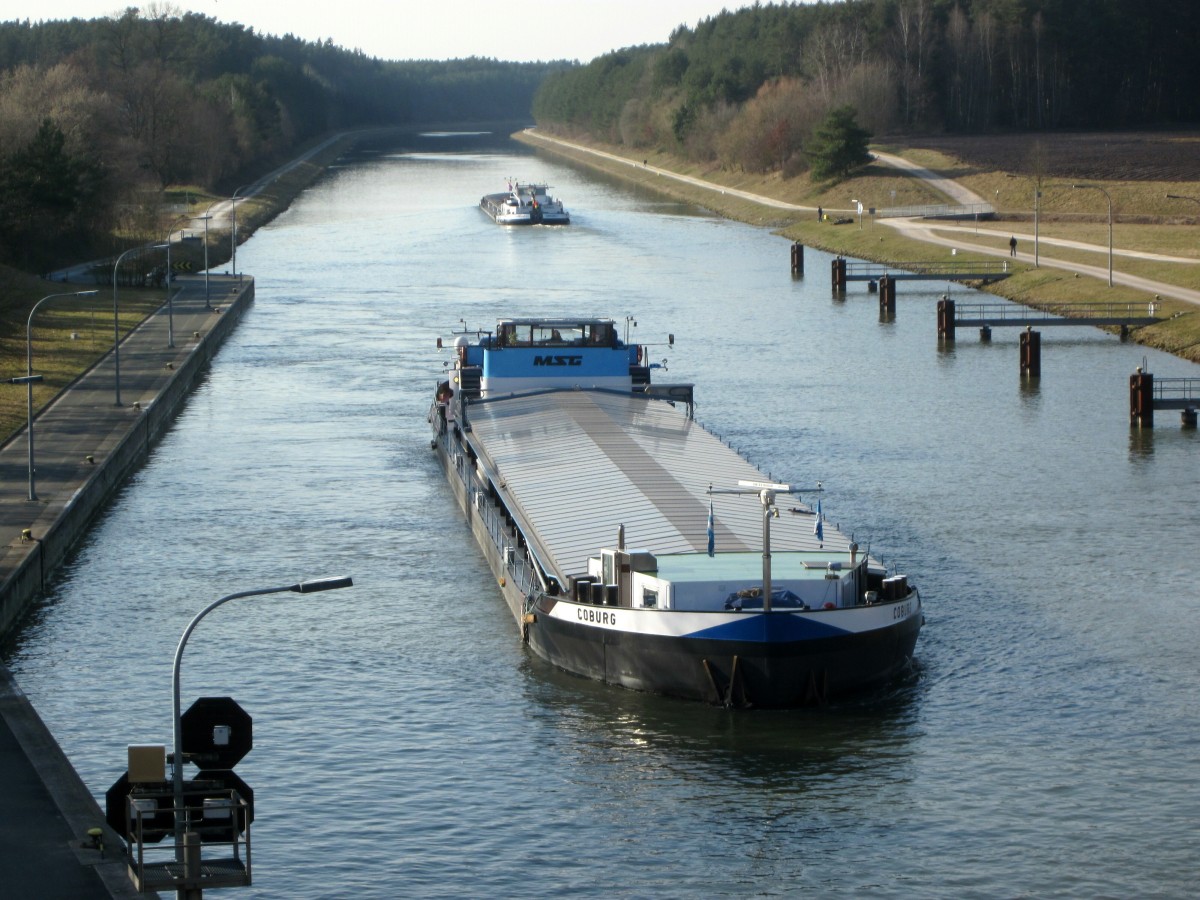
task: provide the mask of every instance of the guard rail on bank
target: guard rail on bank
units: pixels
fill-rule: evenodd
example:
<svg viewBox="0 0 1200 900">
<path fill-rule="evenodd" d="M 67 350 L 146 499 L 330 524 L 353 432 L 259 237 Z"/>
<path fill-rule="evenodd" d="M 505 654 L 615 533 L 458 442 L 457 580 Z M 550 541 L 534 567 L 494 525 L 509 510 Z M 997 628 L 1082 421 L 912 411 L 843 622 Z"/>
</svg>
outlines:
<svg viewBox="0 0 1200 900">
<path fill-rule="evenodd" d="M 878 218 L 909 218 L 969 220 L 980 219 L 991 219 L 995 217 L 996 211 L 993 205 L 988 203 L 976 203 L 974 204 L 958 204 L 920 205 L 885 208 L 880 209 L 872 213 Z"/>
</svg>

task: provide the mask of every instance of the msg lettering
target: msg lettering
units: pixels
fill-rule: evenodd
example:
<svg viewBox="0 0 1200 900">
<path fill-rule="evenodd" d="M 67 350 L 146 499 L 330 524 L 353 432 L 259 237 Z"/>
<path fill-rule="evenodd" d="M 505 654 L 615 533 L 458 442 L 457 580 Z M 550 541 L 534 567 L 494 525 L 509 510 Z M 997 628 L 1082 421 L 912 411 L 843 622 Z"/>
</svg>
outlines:
<svg viewBox="0 0 1200 900">
<path fill-rule="evenodd" d="M 907 617 L 911 611 L 911 603 L 903 603 L 894 608 L 893 619 L 901 619 Z"/>
</svg>

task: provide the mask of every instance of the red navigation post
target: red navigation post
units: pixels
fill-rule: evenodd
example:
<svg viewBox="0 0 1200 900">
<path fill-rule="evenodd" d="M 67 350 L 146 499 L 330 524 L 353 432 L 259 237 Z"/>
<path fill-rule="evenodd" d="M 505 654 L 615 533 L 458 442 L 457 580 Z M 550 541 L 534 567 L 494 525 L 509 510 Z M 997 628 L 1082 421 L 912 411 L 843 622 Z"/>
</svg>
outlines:
<svg viewBox="0 0 1200 900">
<path fill-rule="evenodd" d="M 885 273 L 879 280 L 879 305 L 881 317 L 894 317 L 896 309 L 896 281 Z"/>
<path fill-rule="evenodd" d="M 938 338 L 950 342 L 955 341 L 955 302 L 944 295 L 938 302 L 937 309 L 937 322 Z"/>
<path fill-rule="evenodd" d="M 1154 424 L 1153 377 L 1152 373 L 1144 373 L 1140 365 L 1130 377 L 1130 426 L 1134 426 L 1152 428 Z"/>
<path fill-rule="evenodd" d="M 1031 378 L 1040 378 L 1040 332 L 1033 331 L 1032 326 L 1027 326 L 1026 331 L 1020 335 L 1020 373 Z"/>
<path fill-rule="evenodd" d="M 846 260 L 842 257 L 836 257 L 832 262 L 832 289 L 835 294 L 840 294 L 845 292 L 847 283 L 846 278 Z"/>
</svg>

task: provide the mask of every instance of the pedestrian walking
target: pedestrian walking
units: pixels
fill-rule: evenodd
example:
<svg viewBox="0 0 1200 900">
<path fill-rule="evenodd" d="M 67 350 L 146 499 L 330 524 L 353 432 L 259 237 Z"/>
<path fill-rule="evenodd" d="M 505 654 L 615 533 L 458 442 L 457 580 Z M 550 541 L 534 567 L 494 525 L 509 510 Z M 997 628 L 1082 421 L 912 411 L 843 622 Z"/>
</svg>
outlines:
<svg viewBox="0 0 1200 900">
<path fill-rule="evenodd" d="M 818 214 L 818 221 L 823 221 L 824 217 L 822 206 L 818 206 L 817 212 Z"/>
<path fill-rule="evenodd" d="M 1010 236 L 1009 247 L 1010 245 L 1010 256 L 1016 257 L 1017 240 L 1014 236 Z"/>
</svg>

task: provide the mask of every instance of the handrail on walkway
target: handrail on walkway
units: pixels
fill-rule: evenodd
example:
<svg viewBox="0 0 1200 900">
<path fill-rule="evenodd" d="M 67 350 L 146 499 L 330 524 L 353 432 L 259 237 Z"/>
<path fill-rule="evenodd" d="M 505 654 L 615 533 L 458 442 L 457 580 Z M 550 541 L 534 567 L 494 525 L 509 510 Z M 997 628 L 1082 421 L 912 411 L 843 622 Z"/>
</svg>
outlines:
<svg viewBox="0 0 1200 900">
<path fill-rule="evenodd" d="M 1180 403 L 1191 401 L 1200 407 L 1200 378 L 1192 377 L 1178 377 L 1174 378 L 1156 378 L 1153 383 L 1154 395 L 1154 400 Z"/>
<path fill-rule="evenodd" d="M 995 218 L 996 212 L 995 207 L 989 203 L 976 203 L 972 204 L 938 204 L 895 207 L 878 209 L 875 214 L 877 218 L 907 218 L 972 219 L 976 218 L 985 219 Z"/>
<path fill-rule="evenodd" d="M 929 274 L 933 275 L 984 272 L 1005 273 L 1009 272 L 1009 260 L 968 260 L 943 261 L 927 261 L 905 262 L 901 264 L 890 264 L 866 261 L 858 261 L 846 260 L 845 268 L 848 278 L 860 279 L 870 276 L 877 278 L 880 274 L 887 273 L 901 278 L 906 274 Z"/>
<path fill-rule="evenodd" d="M 1006 321 L 1015 320 L 1013 324 L 1024 324 L 1031 320 L 1051 323 L 1066 320 L 1087 320 L 1158 321 L 1154 304 L 1103 302 L 1079 304 L 1062 304 L 1039 308 L 1020 306 L 1009 303 L 967 303 L 957 302 L 954 309 L 956 322 L 985 320 L 993 324 L 1002 324 Z"/>
</svg>

